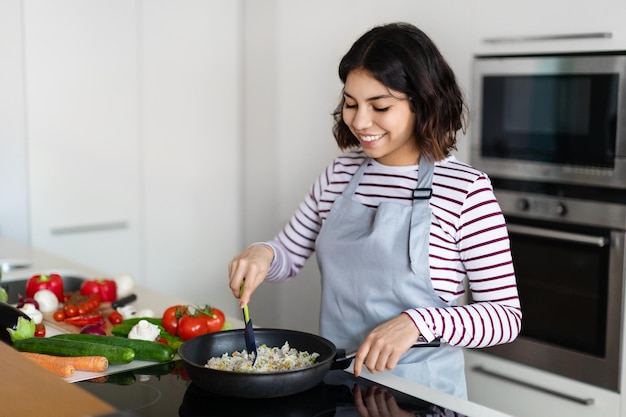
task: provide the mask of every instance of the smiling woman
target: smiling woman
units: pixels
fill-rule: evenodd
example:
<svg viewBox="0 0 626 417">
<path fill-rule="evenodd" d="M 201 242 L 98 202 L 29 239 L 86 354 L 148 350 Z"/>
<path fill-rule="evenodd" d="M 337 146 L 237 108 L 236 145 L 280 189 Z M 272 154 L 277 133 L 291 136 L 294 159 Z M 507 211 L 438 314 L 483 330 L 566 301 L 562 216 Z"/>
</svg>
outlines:
<svg viewBox="0 0 626 417">
<path fill-rule="evenodd" d="M 244 307 L 262 281 L 283 282 L 297 275 L 315 250 L 322 278 L 319 334 L 350 351 L 355 351 L 354 372 L 358 377 L 365 367 L 372 372 L 387 371 L 460 397 L 466 396 L 462 348 L 486 347 L 513 341 L 520 331 L 521 313 L 505 221 L 487 175 L 453 157 L 457 131 L 465 127 L 465 102 L 453 72 L 429 37 L 417 27 L 406 23 L 393 23 L 375 27 L 361 36 L 341 59 L 338 76 L 344 85 L 340 102 L 334 112 L 334 139 L 343 153 L 334 159 L 319 176 L 286 226 L 271 241 L 255 243 L 233 258 L 229 265 L 230 289 Z M 435 349 L 408 349 L 418 341 L 432 342 L 439 337 L 443 344 Z M 475 304 L 458 306 L 464 296 L 466 279 Z"/>
</svg>

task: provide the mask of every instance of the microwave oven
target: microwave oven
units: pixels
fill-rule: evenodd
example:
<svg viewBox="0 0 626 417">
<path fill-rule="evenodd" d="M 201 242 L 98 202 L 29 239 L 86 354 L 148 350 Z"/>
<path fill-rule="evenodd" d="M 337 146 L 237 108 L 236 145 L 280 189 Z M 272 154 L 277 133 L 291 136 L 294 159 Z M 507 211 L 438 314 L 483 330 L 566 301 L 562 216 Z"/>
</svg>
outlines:
<svg viewBox="0 0 626 417">
<path fill-rule="evenodd" d="M 474 58 L 471 105 L 472 131 L 471 160 L 474 165 L 494 177 L 626 189 L 626 75 L 626 50 L 597 53 L 576 53 L 541 55 L 500 55 L 478 56 Z"/>
</svg>

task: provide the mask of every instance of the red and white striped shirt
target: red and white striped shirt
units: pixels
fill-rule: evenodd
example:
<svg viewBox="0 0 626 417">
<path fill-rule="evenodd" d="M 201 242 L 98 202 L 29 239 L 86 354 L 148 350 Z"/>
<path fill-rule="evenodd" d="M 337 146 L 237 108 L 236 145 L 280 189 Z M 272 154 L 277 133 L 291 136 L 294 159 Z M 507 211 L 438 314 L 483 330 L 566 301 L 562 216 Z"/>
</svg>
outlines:
<svg viewBox="0 0 626 417">
<path fill-rule="evenodd" d="M 451 156 L 435 164 L 430 205 L 432 211 L 429 250 L 430 267 L 432 284 L 439 297 L 450 306 L 445 308 L 417 308 L 406 310 L 424 337 L 429 341 L 437 337 L 451 345 L 474 348 L 485 347 L 513 341 L 519 333 L 521 324 L 521 312 L 507 229 L 504 218 L 487 175 Z M 287 225 L 269 244 L 274 250 L 275 256 L 266 281 L 283 281 L 295 276 L 313 252 L 318 233 L 335 200 L 342 192 L 366 156 L 361 152 L 350 152 L 337 157 L 312 185 L 308 193 Z M 365 206 L 376 207 L 384 200 L 411 206 L 413 193 L 417 183 L 418 166 L 384 166 L 371 159 L 353 198 Z M 456 306 L 465 293 L 465 276 L 473 303 Z"/>
</svg>

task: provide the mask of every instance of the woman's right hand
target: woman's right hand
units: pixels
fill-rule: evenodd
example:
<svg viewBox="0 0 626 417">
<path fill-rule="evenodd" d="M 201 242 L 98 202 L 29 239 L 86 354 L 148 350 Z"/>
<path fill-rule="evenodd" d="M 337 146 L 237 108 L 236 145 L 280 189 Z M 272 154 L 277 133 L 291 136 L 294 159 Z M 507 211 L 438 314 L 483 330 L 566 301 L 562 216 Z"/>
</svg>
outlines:
<svg viewBox="0 0 626 417">
<path fill-rule="evenodd" d="M 270 268 L 274 255 L 272 248 L 266 245 L 255 244 L 250 246 L 244 251 L 233 258 L 228 265 L 229 271 L 229 285 L 234 296 L 239 299 L 240 308 L 243 308 L 250 300 L 252 294 L 265 278 Z M 240 289 L 243 282 L 243 293 Z"/>
</svg>

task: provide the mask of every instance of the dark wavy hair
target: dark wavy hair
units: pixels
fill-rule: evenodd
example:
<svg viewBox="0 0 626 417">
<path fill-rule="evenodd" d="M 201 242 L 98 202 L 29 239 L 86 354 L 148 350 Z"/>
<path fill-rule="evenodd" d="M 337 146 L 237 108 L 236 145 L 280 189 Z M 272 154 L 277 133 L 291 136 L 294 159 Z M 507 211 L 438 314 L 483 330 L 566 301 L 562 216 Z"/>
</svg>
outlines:
<svg viewBox="0 0 626 417">
<path fill-rule="evenodd" d="M 467 109 L 462 92 L 457 84 L 454 73 L 430 38 L 414 25 L 400 22 L 374 27 L 359 38 L 341 60 L 338 71 L 340 79 L 345 84 L 348 74 L 355 70 L 364 70 L 388 88 L 404 93 L 410 101 L 411 109 L 416 115 L 415 137 L 419 151 L 433 161 L 440 160 L 448 156 L 450 152 L 456 148 L 456 134 L 459 129 L 465 130 L 467 123 L 466 115 Z M 359 142 L 343 120 L 342 111 L 345 100 L 342 93 L 340 102 L 333 113 L 334 120 L 333 133 L 339 147 L 343 150 L 360 146 Z"/>
</svg>

